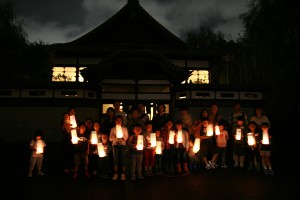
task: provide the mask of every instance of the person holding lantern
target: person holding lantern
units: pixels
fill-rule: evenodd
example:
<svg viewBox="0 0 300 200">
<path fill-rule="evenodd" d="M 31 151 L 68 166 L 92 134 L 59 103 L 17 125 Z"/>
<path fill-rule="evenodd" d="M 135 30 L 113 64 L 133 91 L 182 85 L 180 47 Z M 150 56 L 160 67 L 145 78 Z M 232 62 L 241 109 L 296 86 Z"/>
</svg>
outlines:
<svg viewBox="0 0 300 200">
<path fill-rule="evenodd" d="M 225 120 L 220 120 L 219 125 L 218 123 L 219 130 L 219 134 L 216 133 L 216 131 L 215 130 L 216 135 L 216 144 L 218 155 L 218 157 L 221 163 L 221 167 L 223 168 L 227 168 L 228 166 L 226 164 L 226 158 L 227 142 L 229 139 L 229 135 L 227 129 L 226 123 Z M 220 155 L 221 157 L 221 158 L 219 157 Z"/>
<path fill-rule="evenodd" d="M 183 125 L 182 121 L 178 120 L 175 123 L 176 132 L 175 136 L 176 140 L 176 163 L 177 173 L 182 173 L 182 164 L 184 173 L 189 174 L 188 163 L 188 159 L 189 141 L 189 134 L 188 130 L 184 129 L 183 130 Z"/>
<path fill-rule="evenodd" d="M 74 144 L 74 170 L 73 179 L 76 179 L 78 176 L 78 171 L 80 166 L 84 171 L 84 176 L 87 178 L 91 177 L 90 176 L 88 170 L 89 157 L 88 156 L 90 145 L 89 136 L 90 136 L 87 130 L 87 128 L 84 122 L 80 122 L 78 127 L 77 138 L 77 143 Z"/>
<path fill-rule="evenodd" d="M 123 118 L 120 114 L 115 117 L 115 126 L 111 128 L 110 133 L 109 139 L 112 143 L 113 149 L 114 174 L 112 180 L 118 180 L 119 166 L 123 167 L 122 168 L 121 175 L 121 180 L 125 180 L 126 178 L 126 168 L 125 161 L 126 157 L 125 153 L 126 149 L 126 144 L 129 137 L 129 135 L 127 127 L 123 126 Z"/>
<path fill-rule="evenodd" d="M 246 136 L 247 138 L 246 155 L 246 159 L 248 162 L 248 166 L 247 170 L 252 171 L 250 170 L 256 169 L 257 172 L 259 172 L 261 167 L 261 159 L 260 154 L 258 149 L 260 141 L 260 136 L 259 132 L 257 128 L 257 125 L 255 121 L 250 121 L 248 124 L 248 130 L 249 130 Z"/>
<path fill-rule="evenodd" d="M 142 167 L 143 157 L 144 145 L 146 142 L 142 134 L 141 134 L 143 129 L 142 128 L 141 124 L 137 123 L 133 125 L 133 129 L 134 135 L 131 135 L 128 141 L 128 144 L 130 148 L 131 168 L 131 180 L 135 180 L 137 174 L 137 179 L 144 179 L 144 177 L 142 175 Z"/>
<path fill-rule="evenodd" d="M 244 166 L 245 155 L 246 147 L 246 138 L 247 130 L 244 123 L 244 117 L 242 116 L 238 116 L 237 119 L 237 124 L 233 129 L 233 136 L 234 140 L 233 145 L 233 155 L 234 167 L 239 167 L 243 168 Z"/>
<path fill-rule="evenodd" d="M 145 175 L 146 177 L 150 177 L 155 175 L 153 174 L 154 162 L 155 151 L 156 141 L 156 136 L 152 129 L 152 123 L 149 121 L 147 121 L 145 125 L 145 130 L 143 134 L 143 135 L 145 139 L 145 145 L 144 143 L 145 148 L 143 152 L 144 153 L 143 158 L 143 164 Z"/>
<path fill-rule="evenodd" d="M 42 171 L 43 157 L 44 149 L 46 145 L 45 141 L 43 139 L 43 133 L 41 130 L 37 130 L 34 134 L 33 138 L 30 142 L 29 146 L 31 150 L 31 155 L 30 159 L 28 177 L 32 178 L 34 168 L 36 165 L 37 169 L 37 175 L 39 176 L 43 176 L 44 174 Z"/>
<path fill-rule="evenodd" d="M 272 164 L 270 158 L 272 150 L 272 142 L 271 140 L 272 138 L 269 131 L 270 125 L 268 122 L 263 122 L 260 127 L 262 132 L 261 133 L 261 141 L 260 146 L 259 148 L 262 161 L 262 166 L 265 174 L 268 175 L 274 175 L 274 171 L 272 167 Z"/>
<path fill-rule="evenodd" d="M 156 175 L 163 175 L 162 166 L 162 156 L 164 149 L 164 141 L 161 135 L 161 131 L 160 129 L 156 129 L 155 131 L 156 139 L 155 156 L 154 165 L 155 163 L 155 171 Z"/>
<path fill-rule="evenodd" d="M 163 161 L 164 171 L 168 174 L 174 174 L 175 162 L 176 155 L 175 148 L 175 131 L 173 126 L 173 122 L 170 118 L 165 124 L 163 129 L 162 132 L 162 136 L 164 140 L 164 145 L 163 158 L 162 163 Z"/>
</svg>

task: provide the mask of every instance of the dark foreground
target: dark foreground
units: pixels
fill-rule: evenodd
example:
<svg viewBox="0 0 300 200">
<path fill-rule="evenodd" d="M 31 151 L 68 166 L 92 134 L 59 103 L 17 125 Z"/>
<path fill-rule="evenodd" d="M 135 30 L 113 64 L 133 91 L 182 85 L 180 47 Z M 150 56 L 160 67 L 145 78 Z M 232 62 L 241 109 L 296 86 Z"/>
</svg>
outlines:
<svg viewBox="0 0 300 200">
<path fill-rule="evenodd" d="M 219 168 L 214 170 L 209 170 L 201 169 L 197 171 L 192 171 L 190 175 L 168 176 L 156 176 L 142 180 L 131 181 L 128 175 L 126 181 L 120 181 L 104 180 L 96 177 L 86 178 L 79 178 L 76 180 L 63 176 L 60 172 L 59 165 L 55 155 L 45 155 L 45 160 L 44 165 L 46 176 L 29 178 L 26 178 L 29 159 L 29 155 L 26 151 L 27 145 L 19 146 L 18 150 L 14 150 L 10 153 L 11 148 L 2 145 L 2 153 L 6 154 L 5 158 L 1 164 L 4 167 L 2 177 L 2 195 L 7 199 L 46 199 L 84 199 L 88 200 L 99 199 L 103 200 L 108 199 L 127 199 L 131 200 L 138 199 L 149 199 L 153 200 L 162 199 L 168 200 L 169 199 L 198 199 L 205 200 L 228 199 L 233 200 L 237 199 L 244 200 L 265 200 L 270 199 L 274 200 L 281 199 L 299 199 L 298 195 L 297 186 L 298 176 L 296 172 L 277 164 L 275 168 L 275 176 L 267 176 L 262 173 L 250 172 L 243 169 L 230 167 L 226 169 Z"/>
</svg>

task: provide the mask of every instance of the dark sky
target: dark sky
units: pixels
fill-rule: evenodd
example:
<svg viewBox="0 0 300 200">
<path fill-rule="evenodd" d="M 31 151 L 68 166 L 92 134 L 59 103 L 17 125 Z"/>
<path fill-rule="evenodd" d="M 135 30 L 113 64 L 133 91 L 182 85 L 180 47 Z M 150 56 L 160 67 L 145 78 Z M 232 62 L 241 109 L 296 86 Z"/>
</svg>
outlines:
<svg viewBox="0 0 300 200">
<path fill-rule="evenodd" d="M 62 43 L 71 41 L 75 39 L 100 25 L 111 17 L 123 7 L 127 2 L 127 0 L 11 0 L 15 5 L 15 10 L 18 20 L 22 20 L 23 26 L 28 36 L 30 42 L 41 40 L 49 44 L 56 43 Z M 201 26 L 207 26 L 211 28 L 215 31 L 221 31 L 229 38 L 236 39 L 238 34 L 242 34 L 243 28 L 239 15 L 247 11 L 247 5 L 249 0 L 139 0 L 141 6 L 155 19 L 166 28 L 181 39 L 185 33 L 192 30 L 196 30 Z"/>
</svg>

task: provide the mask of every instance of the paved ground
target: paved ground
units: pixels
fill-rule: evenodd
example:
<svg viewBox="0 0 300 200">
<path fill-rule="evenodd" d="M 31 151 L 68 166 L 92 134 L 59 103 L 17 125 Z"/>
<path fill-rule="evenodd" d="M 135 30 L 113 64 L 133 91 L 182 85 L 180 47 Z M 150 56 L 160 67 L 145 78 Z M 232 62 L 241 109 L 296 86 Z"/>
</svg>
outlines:
<svg viewBox="0 0 300 200">
<path fill-rule="evenodd" d="M 36 177 L 30 178 L 26 178 L 29 159 L 29 154 L 27 144 L 7 145 L 1 144 L 1 152 L 5 154 L 2 164 L 3 171 L 2 181 L 4 186 L 1 193 L 8 199 L 41 199 L 45 200 L 50 199 L 84 199 L 88 200 L 99 199 L 103 200 L 108 199 L 129 199 L 127 200 L 142 199 L 146 200 L 169 199 L 199 199 L 203 200 L 230 199 L 254 200 L 281 199 L 298 199 L 297 182 L 297 173 L 283 164 L 281 166 L 281 159 L 279 155 L 275 156 L 280 159 L 274 160 L 275 176 L 267 176 L 261 173 L 249 172 L 242 169 L 233 168 L 209 170 L 202 169 L 198 171 L 193 171 L 190 175 L 182 176 L 165 176 L 148 178 L 144 180 L 130 181 L 131 180 L 122 181 L 102 180 L 93 177 L 88 179 L 82 178 L 75 180 L 63 177 L 60 173 L 55 152 L 55 146 L 52 146 L 52 154 L 45 155 L 46 157 L 44 164 L 46 175 L 43 177 Z"/>
</svg>

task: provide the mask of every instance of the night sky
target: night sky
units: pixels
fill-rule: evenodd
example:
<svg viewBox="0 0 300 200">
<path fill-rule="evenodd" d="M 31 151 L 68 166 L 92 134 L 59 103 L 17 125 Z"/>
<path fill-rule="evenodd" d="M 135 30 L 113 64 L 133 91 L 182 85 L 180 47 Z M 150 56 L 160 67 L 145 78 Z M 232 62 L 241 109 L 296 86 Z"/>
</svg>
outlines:
<svg viewBox="0 0 300 200">
<path fill-rule="evenodd" d="M 22 22 L 22 26 L 27 34 L 30 42 L 41 40 L 48 44 L 69 42 L 79 37 L 100 25 L 111 17 L 123 7 L 127 4 L 127 0 L 35 0 L 10 0 L 14 3 L 17 19 Z M 166 28 L 177 36 L 183 39 L 186 32 L 196 30 L 201 26 L 209 27 L 214 31 L 220 31 L 225 34 L 227 39 L 236 39 L 240 33 L 242 36 L 243 28 L 242 22 L 238 16 L 247 11 L 247 5 L 249 0 L 139 0 L 140 4 L 150 15 Z"/>
</svg>

